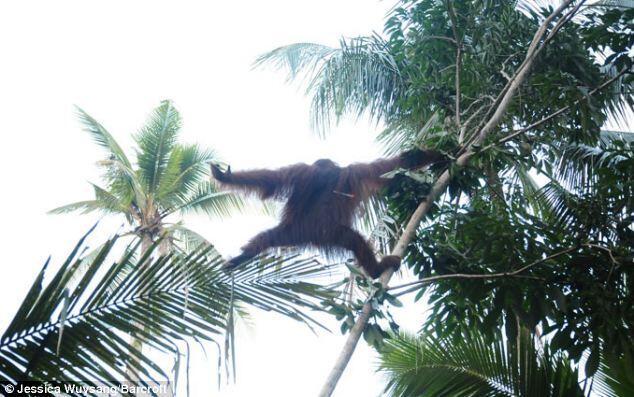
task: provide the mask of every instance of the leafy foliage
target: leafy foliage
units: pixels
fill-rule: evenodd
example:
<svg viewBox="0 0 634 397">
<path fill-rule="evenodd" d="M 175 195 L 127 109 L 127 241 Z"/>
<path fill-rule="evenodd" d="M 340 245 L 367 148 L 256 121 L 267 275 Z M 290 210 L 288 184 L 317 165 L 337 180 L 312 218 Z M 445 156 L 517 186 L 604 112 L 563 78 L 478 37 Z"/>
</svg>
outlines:
<svg viewBox="0 0 634 397">
<path fill-rule="evenodd" d="M 283 47 L 261 57 L 259 61 L 289 68 L 291 78 L 308 76 L 308 92 L 313 96 L 312 117 L 321 128 L 345 115 L 366 115 L 386 125 L 379 137 L 389 154 L 420 145 L 456 155 L 471 149 L 474 153 L 466 167 L 449 166 L 450 182 L 439 203 L 427 213 L 428 220 L 408 249 L 406 261 L 420 279 L 455 274 L 502 275 L 524 269 L 515 275 L 488 279 L 454 278 L 420 283 L 418 297 L 427 296 L 433 307 L 424 327 L 446 337 L 461 338 L 478 328 L 490 336 L 502 325 L 511 337 L 518 333 L 517 323 L 532 329 L 538 325 L 551 339 L 553 351 L 565 351 L 574 362 L 581 359 L 585 351 L 592 359 L 586 371 L 592 374 L 604 353 L 619 356 L 632 349 L 631 340 L 634 318 L 630 315 L 633 260 L 632 147 L 629 136 L 600 130 L 609 121 L 625 129 L 634 106 L 633 78 L 634 10 L 617 2 L 573 3 L 559 20 L 553 21 L 526 80 L 517 91 L 500 120 L 481 145 L 467 149 L 498 108 L 515 72 L 521 67 L 535 31 L 553 9 L 538 7 L 545 2 L 474 0 L 470 1 L 402 0 L 386 19 L 384 34 L 344 40 L 337 50 L 304 44 Z M 369 211 L 373 220 L 389 219 L 381 248 L 394 244 L 401 228 L 424 199 L 443 168 L 432 168 L 427 175 L 397 175 L 387 193 L 388 201 Z"/>
<path fill-rule="evenodd" d="M 490 332 L 505 324 L 510 335 L 516 334 L 515 322 L 508 320 L 518 316 L 525 327 L 541 326 L 552 338 L 551 347 L 568 351 L 572 359 L 579 360 L 584 351 L 606 351 L 617 355 L 632 350 L 631 334 L 634 324 L 629 308 L 633 304 L 631 283 L 634 261 L 634 231 L 632 227 L 634 208 L 634 187 L 629 176 L 634 172 L 634 158 L 631 144 L 623 140 L 611 140 L 606 149 L 595 148 L 590 151 L 592 157 L 606 160 L 594 162 L 579 154 L 586 150 L 585 146 L 568 147 L 560 159 L 565 172 L 554 171 L 559 176 L 581 173 L 588 173 L 590 182 L 583 185 L 574 185 L 575 191 L 568 190 L 554 179 L 537 193 L 544 210 L 538 217 L 530 208 L 518 182 L 512 183 L 511 178 L 504 180 L 503 206 L 490 206 L 493 199 L 479 193 L 460 205 L 444 204 L 436 224 L 422 232 L 408 260 L 419 277 L 457 273 L 478 274 L 508 273 L 530 264 L 536 264 L 515 277 L 486 280 L 445 280 L 427 289 L 434 309 L 425 326 L 443 335 L 462 334 L 475 328 Z"/>
</svg>

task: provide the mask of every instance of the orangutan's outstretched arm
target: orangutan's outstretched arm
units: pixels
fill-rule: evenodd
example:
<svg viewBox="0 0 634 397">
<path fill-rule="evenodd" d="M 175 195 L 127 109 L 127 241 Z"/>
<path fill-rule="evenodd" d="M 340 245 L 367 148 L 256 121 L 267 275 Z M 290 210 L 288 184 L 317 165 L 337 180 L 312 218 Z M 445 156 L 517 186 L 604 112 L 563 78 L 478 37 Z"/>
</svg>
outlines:
<svg viewBox="0 0 634 397">
<path fill-rule="evenodd" d="M 255 192 L 263 199 L 285 194 L 292 184 L 295 176 L 300 173 L 308 166 L 304 164 L 297 164 L 275 170 L 259 169 L 235 172 L 232 172 L 230 167 L 224 172 L 215 164 L 211 164 L 211 169 L 213 177 L 223 185 L 251 192 Z"/>
<path fill-rule="evenodd" d="M 414 169 L 446 159 L 446 157 L 437 151 L 414 149 L 402 153 L 392 158 L 386 159 L 380 159 L 370 163 L 363 163 L 353 164 L 349 166 L 351 172 L 355 177 L 368 180 L 379 179 L 382 175 L 399 168 Z"/>
</svg>

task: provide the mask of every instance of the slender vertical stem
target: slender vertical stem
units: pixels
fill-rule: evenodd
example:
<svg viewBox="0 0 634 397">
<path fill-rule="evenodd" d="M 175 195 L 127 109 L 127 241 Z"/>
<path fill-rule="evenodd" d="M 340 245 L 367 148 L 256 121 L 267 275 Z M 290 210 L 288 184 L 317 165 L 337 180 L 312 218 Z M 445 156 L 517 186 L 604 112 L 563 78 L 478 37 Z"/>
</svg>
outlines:
<svg viewBox="0 0 634 397">
<path fill-rule="evenodd" d="M 460 90 L 461 83 L 460 81 L 461 77 L 462 41 L 458 35 L 457 26 L 457 17 L 453 5 L 452 0 L 447 0 L 446 4 L 452 25 L 451 26 L 456 45 L 455 77 L 455 121 L 459 132 L 459 143 L 462 143 L 464 138 L 464 134 L 461 128 L 460 110 L 461 104 L 461 88 Z"/>
<path fill-rule="evenodd" d="M 126 371 L 127 379 L 133 381 L 139 381 L 139 374 L 137 370 L 140 366 L 141 357 L 136 355 L 134 352 L 138 352 L 140 356 L 142 354 L 143 344 L 141 339 L 137 337 L 135 333 L 133 333 L 130 338 L 131 338 L 132 351 L 129 352 L 129 362 L 126 367 Z M 144 234 L 141 239 L 141 249 L 142 255 L 148 251 L 152 245 L 152 241 L 150 237 Z M 133 329 L 137 329 L 139 328 L 144 329 L 145 325 L 142 323 L 134 321 L 133 325 Z"/>
</svg>

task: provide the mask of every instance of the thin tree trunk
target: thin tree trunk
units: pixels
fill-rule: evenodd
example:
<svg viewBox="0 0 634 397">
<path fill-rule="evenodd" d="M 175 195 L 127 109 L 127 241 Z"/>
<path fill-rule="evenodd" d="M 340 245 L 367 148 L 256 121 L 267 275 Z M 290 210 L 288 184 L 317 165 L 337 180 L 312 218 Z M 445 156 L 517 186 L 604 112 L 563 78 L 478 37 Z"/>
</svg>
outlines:
<svg viewBox="0 0 634 397">
<path fill-rule="evenodd" d="M 465 166 L 474 153 L 471 149 L 474 144 L 480 144 L 501 121 L 515 93 L 519 87 L 526 79 L 537 54 L 541 49 L 540 43 L 544 38 L 551 22 L 569 6 L 573 0 L 566 0 L 546 19 L 536 32 L 530 45 L 523 63 L 510 81 L 494 113 L 465 149 L 464 153 L 457 158 L 456 165 Z M 330 397 L 346 367 L 366 326 L 372 311 L 372 305 L 369 300 L 363 307 L 329 375 L 318 396 L 323 397 Z M 450 175 L 447 169 L 439 177 L 427 198 L 417 208 L 409 220 L 403 234 L 397 242 L 391 254 L 402 258 L 406 252 L 406 248 L 414 238 L 416 230 L 422 219 L 428 212 L 432 204 L 445 190 L 450 180 Z M 394 269 L 388 269 L 381 275 L 380 280 L 383 287 L 387 286 L 394 272 Z"/>
<path fill-rule="evenodd" d="M 130 381 L 137 382 L 139 381 L 139 375 L 135 369 L 140 367 L 140 362 L 143 348 L 143 344 L 141 339 L 137 337 L 134 332 L 131 336 L 131 345 L 133 349 L 129 353 L 129 362 L 126 368 L 126 373 L 127 377 Z M 149 250 L 153 243 L 150 237 L 144 234 L 141 241 L 141 255 L 143 255 Z M 145 324 L 138 322 L 133 322 L 133 328 L 136 329 L 140 328 L 145 330 Z M 138 352 L 139 356 L 135 353 Z"/>
<path fill-rule="evenodd" d="M 372 303 L 369 301 L 364 304 L 361 312 L 352 328 L 348 337 L 328 377 L 319 394 L 320 397 L 327 397 L 331 396 L 352 355 L 361 336 L 366 326 L 372 311 Z M 405 227 L 403 234 L 395 246 L 391 254 L 403 257 L 407 247 L 415 235 L 416 229 L 424 216 L 429 210 L 431 205 L 440 194 L 444 191 L 448 184 L 450 179 L 449 172 L 445 171 L 439 178 L 432 189 L 426 200 L 419 205 Z M 394 269 L 390 268 L 381 275 L 380 280 L 382 286 L 386 288 L 394 272 Z M 457 162 L 462 165 L 466 164 L 467 154 L 463 154 Z"/>
</svg>

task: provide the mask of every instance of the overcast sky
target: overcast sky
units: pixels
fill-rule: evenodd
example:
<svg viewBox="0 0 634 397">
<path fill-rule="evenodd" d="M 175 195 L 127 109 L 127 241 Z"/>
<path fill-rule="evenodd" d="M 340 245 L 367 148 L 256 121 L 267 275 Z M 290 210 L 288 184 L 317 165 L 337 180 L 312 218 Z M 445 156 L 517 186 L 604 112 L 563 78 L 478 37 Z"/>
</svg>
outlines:
<svg viewBox="0 0 634 397">
<path fill-rule="evenodd" d="M 77 104 L 102 123 L 130 153 L 131 137 L 162 99 L 172 99 L 184 118 L 182 140 L 213 148 L 234 168 L 271 167 L 328 157 L 342 164 L 371 160 L 381 154 L 373 139 L 377 129 L 365 123 L 348 122 L 333 130 L 328 140 L 320 140 L 309 130 L 308 103 L 299 87 L 286 85 L 282 74 L 271 71 L 251 71 L 251 64 L 257 55 L 278 46 L 295 42 L 313 42 L 336 45 L 341 36 L 353 36 L 381 30 L 384 16 L 394 2 L 358 0 L 212 2 L 208 1 L 38 1 L 0 2 L 0 100 L 2 136 L 6 139 L 0 150 L 0 169 L 3 186 L 0 197 L 3 225 L 1 229 L 2 273 L 0 292 L 0 331 L 6 327 L 48 254 L 57 265 L 98 216 L 49 216 L 46 211 L 63 204 L 93 197 L 88 181 L 100 182 L 95 162 L 104 156 L 77 122 L 73 106 Z M 216 391 L 214 347 L 208 348 L 209 357 L 196 350 L 192 362 L 192 392 L 194 396 L 315 396 L 345 339 L 331 320 L 333 334 L 314 334 L 295 322 L 269 313 L 255 313 L 253 329 L 241 328 L 237 339 L 238 359 L 238 384 Z M 193 216 L 186 223 L 215 243 L 224 255 L 231 255 L 254 233 L 277 222 L 272 218 L 240 216 L 221 222 Z M 336 396 L 375 396 L 381 391 L 381 382 L 374 373 L 375 356 L 362 342 L 337 390 Z M 93 243 L 118 230 L 124 219 L 104 218 L 93 238 Z M 410 305 L 400 320 L 414 330 L 422 321 L 423 306 Z"/>
</svg>

